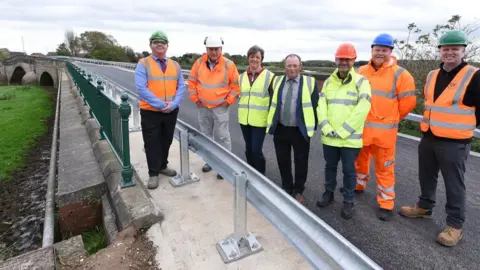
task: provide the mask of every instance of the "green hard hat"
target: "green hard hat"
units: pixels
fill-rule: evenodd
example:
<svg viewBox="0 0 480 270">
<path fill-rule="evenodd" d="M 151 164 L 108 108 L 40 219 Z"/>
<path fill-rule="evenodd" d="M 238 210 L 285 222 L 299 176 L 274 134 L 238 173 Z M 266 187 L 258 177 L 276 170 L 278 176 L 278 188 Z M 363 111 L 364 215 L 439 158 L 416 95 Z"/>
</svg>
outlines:
<svg viewBox="0 0 480 270">
<path fill-rule="evenodd" d="M 156 31 L 154 32 L 153 32 L 149 40 L 151 43 L 154 40 L 162 40 L 167 42 L 168 44 L 168 38 L 166 34 L 162 31 Z"/>
<path fill-rule="evenodd" d="M 440 38 L 438 47 L 440 48 L 440 46 L 445 45 L 462 45 L 466 46 L 468 45 L 468 41 L 466 36 L 464 32 L 457 30 L 452 30 L 445 32 Z"/>
</svg>

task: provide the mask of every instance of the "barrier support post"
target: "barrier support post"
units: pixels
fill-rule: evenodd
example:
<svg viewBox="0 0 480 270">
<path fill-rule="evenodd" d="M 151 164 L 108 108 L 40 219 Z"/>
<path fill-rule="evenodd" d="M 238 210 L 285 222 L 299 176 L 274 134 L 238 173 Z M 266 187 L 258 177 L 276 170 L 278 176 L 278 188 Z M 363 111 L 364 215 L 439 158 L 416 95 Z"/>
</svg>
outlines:
<svg viewBox="0 0 480 270">
<path fill-rule="evenodd" d="M 196 182 L 200 180 L 200 178 L 189 170 L 189 153 L 188 130 L 184 129 L 180 129 L 179 131 L 180 155 L 180 172 L 174 177 L 170 179 L 171 186 L 177 187 L 185 185 Z"/>
<path fill-rule="evenodd" d="M 256 238 L 255 235 L 247 231 L 247 204 L 246 193 L 248 181 L 245 171 L 240 174 L 234 172 L 234 196 L 233 200 L 234 210 L 234 232 L 225 239 L 217 243 L 216 246 L 217 250 L 225 263 L 230 263 L 262 251 L 263 248 Z"/>
</svg>

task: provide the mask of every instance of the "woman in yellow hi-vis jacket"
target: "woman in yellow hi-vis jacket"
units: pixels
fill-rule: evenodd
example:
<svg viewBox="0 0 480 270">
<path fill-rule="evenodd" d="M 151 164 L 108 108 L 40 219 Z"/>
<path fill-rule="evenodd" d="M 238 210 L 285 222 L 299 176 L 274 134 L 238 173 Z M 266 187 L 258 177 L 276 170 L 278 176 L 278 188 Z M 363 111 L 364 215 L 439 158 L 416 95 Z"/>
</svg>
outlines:
<svg viewBox="0 0 480 270">
<path fill-rule="evenodd" d="M 356 176 L 355 161 L 363 145 L 362 136 L 365 120 L 370 109 L 371 88 L 367 79 L 355 72 L 353 65 L 357 56 L 353 44 L 344 43 L 339 46 L 335 55 L 337 68 L 325 82 L 321 93 L 317 110 L 319 126 L 321 131 L 324 156 L 326 162 L 325 173 L 325 190 L 320 201 L 316 202 L 318 207 L 326 207 L 333 201 L 336 184 L 337 165 L 340 159 L 342 161 L 343 175 L 343 205 L 341 216 L 346 219 L 352 218 L 353 212 L 354 191 L 356 184 Z"/>
<path fill-rule="evenodd" d="M 248 50 L 247 54 L 249 65 L 246 71 L 239 76 L 240 93 L 240 97 L 238 105 L 238 121 L 240 125 L 245 142 L 245 152 L 247 163 L 263 174 L 265 174 L 266 168 L 266 161 L 262 151 L 264 140 L 266 135 L 267 119 L 269 111 L 270 101 L 272 94 L 271 84 L 274 77 L 274 73 L 263 67 L 262 62 L 264 58 L 264 50 L 258 46 L 254 45 Z"/>
</svg>

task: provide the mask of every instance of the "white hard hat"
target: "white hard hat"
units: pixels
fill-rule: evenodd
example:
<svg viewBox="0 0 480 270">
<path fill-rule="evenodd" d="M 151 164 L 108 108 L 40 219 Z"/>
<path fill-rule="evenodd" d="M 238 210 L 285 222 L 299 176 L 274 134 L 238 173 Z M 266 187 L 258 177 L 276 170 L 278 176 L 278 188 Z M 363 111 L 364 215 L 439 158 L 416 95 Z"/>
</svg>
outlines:
<svg viewBox="0 0 480 270">
<path fill-rule="evenodd" d="M 209 47 L 223 47 L 224 42 L 222 38 L 221 37 L 217 37 L 207 36 L 204 41 L 204 45 L 208 48 Z"/>
</svg>

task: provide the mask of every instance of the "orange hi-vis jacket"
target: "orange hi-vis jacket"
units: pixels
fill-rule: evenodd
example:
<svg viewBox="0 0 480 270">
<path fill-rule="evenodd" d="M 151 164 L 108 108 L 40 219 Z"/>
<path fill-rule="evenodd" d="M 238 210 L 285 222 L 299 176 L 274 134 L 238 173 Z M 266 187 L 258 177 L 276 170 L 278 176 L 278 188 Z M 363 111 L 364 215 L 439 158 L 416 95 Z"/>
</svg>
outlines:
<svg viewBox="0 0 480 270">
<path fill-rule="evenodd" d="M 399 122 L 415 108 L 416 104 L 416 91 L 413 76 L 405 69 L 397 65 L 397 59 L 392 55 L 390 61 L 384 64 L 376 71 L 371 60 L 365 65 L 360 67 L 358 73 L 366 77 L 369 81 L 371 85 L 371 109 L 366 120 L 363 133 L 363 144 L 368 146 L 373 144 L 385 148 L 395 147 Z"/>
<path fill-rule="evenodd" d="M 439 69 L 433 70 L 428 74 L 426 83 L 424 88 L 425 102 L 423 117 L 421 124 L 421 129 L 424 133 L 430 129 L 435 136 L 454 139 L 468 139 L 473 137 L 476 126 L 476 120 L 475 111 L 476 107 L 470 107 L 463 104 L 463 100 L 467 87 L 473 76 L 478 69 L 470 65 L 465 65 L 457 74 L 440 96 L 434 102 L 434 91 Z"/>
<path fill-rule="evenodd" d="M 219 57 L 218 62 L 212 70 L 209 69 L 208 64 L 208 57 L 206 53 L 203 56 L 196 60 L 190 72 L 188 79 L 188 88 L 189 96 L 193 103 L 200 101 L 202 105 L 208 108 L 212 108 L 217 107 L 225 101 L 227 101 L 231 106 L 236 100 L 240 93 L 240 89 L 238 81 L 239 75 L 238 71 L 234 62 L 224 57 Z"/>
<path fill-rule="evenodd" d="M 180 65 L 175 61 L 167 58 L 167 66 L 165 72 L 165 74 L 156 62 L 151 56 L 147 57 L 143 58 L 138 61 L 145 67 L 147 75 L 147 87 L 157 98 L 161 99 L 165 102 L 170 102 L 174 100 L 176 94 L 177 88 L 177 84 L 179 76 L 182 76 Z M 161 111 L 153 107 L 144 100 L 140 100 L 139 104 L 141 109 L 156 111 Z"/>
</svg>

